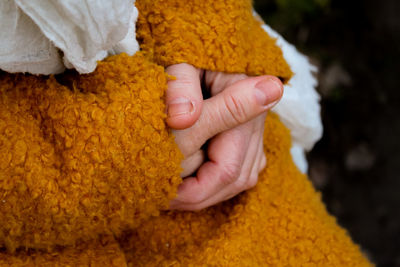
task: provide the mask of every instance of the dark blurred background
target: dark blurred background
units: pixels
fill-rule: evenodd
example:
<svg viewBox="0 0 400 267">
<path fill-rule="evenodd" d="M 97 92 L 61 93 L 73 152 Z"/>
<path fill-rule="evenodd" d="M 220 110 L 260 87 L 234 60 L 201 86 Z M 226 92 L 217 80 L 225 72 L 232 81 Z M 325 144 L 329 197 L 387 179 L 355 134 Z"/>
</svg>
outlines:
<svg viewBox="0 0 400 267">
<path fill-rule="evenodd" d="M 318 90 L 322 97 L 322 115 L 324 127 L 324 136 L 308 156 L 310 164 L 310 177 L 317 189 L 323 192 L 323 199 L 329 211 L 338 218 L 339 224 L 348 229 L 353 240 L 358 243 L 373 262 L 380 266 L 400 266 L 400 118 L 400 0 L 254 0 L 255 8 L 265 21 L 284 36 L 288 41 L 296 45 L 298 49 L 309 56 L 311 61 L 319 67 L 319 85 Z"/>
</svg>

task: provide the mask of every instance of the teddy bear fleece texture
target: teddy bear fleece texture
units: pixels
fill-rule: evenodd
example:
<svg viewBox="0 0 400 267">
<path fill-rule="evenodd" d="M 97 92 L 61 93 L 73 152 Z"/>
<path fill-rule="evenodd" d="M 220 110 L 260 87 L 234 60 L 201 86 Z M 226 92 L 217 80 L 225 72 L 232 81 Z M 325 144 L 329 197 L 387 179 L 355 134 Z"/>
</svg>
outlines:
<svg viewBox="0 0 400 267">
<path fill-rule="evenodd" d="M 69 72 L 56 76 L 38 76 L 0 72 L 0 266 L 372 266 L 348 235 L 327 212 L 319 195 L 308 180 L 294 165 L 290 153 L 290 135 L 277 116 L 270 114 L 265 123 L 264 148 L 269 164 L 261 173 L 256 187 L 230 200 L 199 212 L 166 211 L 169 201 L 174 198 L 181 180 L 179 176 L 182 157 L 166 124 L 164 97 L 168 78 L 163 69 L 168 65 L 186 62 L 201 68 L 219 71 L 245 73 L 249 75 L 274 74 L 289 83 L 292 73 L 275 41 L 262 30 L 260 22 L 253 18 L 251 0 L 189 0 L 139 0 L 136 4 L 140 14 L 137 26 L 137 32 L 142 51 L 130 56 L 123 54 L 110 57 L 99 63 L 96 72 L 86 75 Z"/>
</svg>

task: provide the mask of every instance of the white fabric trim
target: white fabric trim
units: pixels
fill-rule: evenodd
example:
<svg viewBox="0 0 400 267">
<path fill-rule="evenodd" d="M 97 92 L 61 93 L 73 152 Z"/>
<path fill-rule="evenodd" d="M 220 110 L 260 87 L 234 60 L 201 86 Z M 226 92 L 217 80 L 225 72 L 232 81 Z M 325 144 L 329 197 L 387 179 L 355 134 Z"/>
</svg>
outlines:
<svg viewBox="0 0 400 267">
<path fill-rule="evenodd" d="M 311 150 L 316 142 L 322 137 L 323 129 L 320 114 L 320 105 L 319 103 L 320 97 L 316 91 L 317 81 L 312 73 L 317 71 L 315 66 L 311 65 L 307 57 L 298 52 L 295 47 L 287 42 L 276 32 L 268 26 L 264 24 L 263 28 L 269 35 L 277 40 L 277 45 L 281 47 L 285 59 L 290 66 L 294 74 L 287 85 L 284 86 L 284 93 L 282 99 L 279 103 L 273 110 L 279 115 L 282 122 L 290 129 L 292 138 L 292 146 L 291 153 L 294 161 L 297 166 L 303 173 L 307 172 L 308 166 L 304 152 Z"/>
</svg>

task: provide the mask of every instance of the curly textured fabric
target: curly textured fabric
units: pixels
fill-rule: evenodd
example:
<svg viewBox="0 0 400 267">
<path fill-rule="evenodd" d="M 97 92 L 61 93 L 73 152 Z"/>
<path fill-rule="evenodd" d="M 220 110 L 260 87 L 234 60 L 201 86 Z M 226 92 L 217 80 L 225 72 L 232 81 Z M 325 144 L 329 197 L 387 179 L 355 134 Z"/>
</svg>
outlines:
<svg viewBox="0 0 400 267">
<path fill-rule="evenodd" d="M 144 225 L 121 243 L 130 266 L 326 266 L 371 266 L 353 243 L 344 230 L 337 226 L 334 218 L 327 213 L 318 193 L 313 188 L 306 176 L 300 173 L 293 163 L 290 152 L 290 136 L 288 131 L 279 120 L 277 116 L 270 115 L 265 124 L 264 143 L 264 151 L 268 159 L 268 164 L 259 177 L 259 182 L 255 188 L 219 205 L 200 212 L 166 212 Z"/>
<path fill-rule="evenodd" d="M 173 63 L 188 62 L 196 66 L 220 71 L 278 75 L 284 79 L 290 79 L 291 73 L 274 42 L 250 17 L 251 7 L 249 0 L 237 1 L 152 1 L 142 0 L 137 2 L 141 16 L 138 31 L 141 38 L 143 52 L 134 56 L 118 55 L 101 63 L 93 74 L 80 76 L 69 73 L 56 77 L 38 77 L 0 73 L 0 196 L 0 266 L 196 266 L 367 266 L 371 265 L 344 231 L 326 211 L 319 196 L 305 176 L 300 173 L 292 162 L 290 151 L 290 135 L 276 116 L 269 116 L 265 125 L 264 141 L 268 164 L 255 188 L 219 205 L 200 212 L 162 212 L 176 193 L 182 157 L 165 125 L 164 105 L 163 101 L 167 80 L 162 68 Z M 176 37 L 177 32 L 185 36 L 179 39 L 161 39 L 170 34 Z M 215 30 L 207 30 L 207 25 L 215 26 Z M 192 15 L 184 15 L 182 11 L 191 11 Z M 246 40 L 257 43 L 252 47 Z M 268 49 L 259 55 L 259 49 Z M 170 23 L 162 23 L 163 18 Z"/>
<path fill-rule="evenodd" d="M 261 22 L 253 17 L 251 0 L 226 0 L 222 1 L 208 0 L 191 0 L 187 1 L 177 0 L 139 0 L 136 4 L 139 10 L 137 37 L 142 41 L 142 49 L 153 52 L 155 62 L 165 66 L 185 62 L 204 69 L 234 73 L 246 73 L 250 75 L 260 75 L 267 74 L 277 76 L 287 82 L 293 73 L 283 58 L 281 49 L 275 44 L 275 40 L 267 35 L 261 27 Z"/>
<path fill-rule="evenodd" d="M 175 196 L 177 187 L 181 180 L 179 176 L 181 155 L 164 123 L 165 116 L 164 95 L 167 78 L 162 68 L 146 60 L 141 54 L 131 57 L 119 55 L 100 63 L 95 73 L 88 75 L 63 75 L 63 83 L 70 84 L 71 89 L 63 85 L 53 77 L 48 78 L 0 73 L 0 205 L 0 245 L 12 250 L 21 246 L 31 248 L 51 248 L 57 245 L 73 245 L 76 241 L 94 239 L 100 234 L 120 235 L 123 230 L 135 228 L 142 221 L 150 216 L 158 215 L 159 211 L 168 207 L 169 200 Z"/>
<path fill-rule="evenodd" d="M 134 231 L 126 234 L 118 240 L 120 247 L 116 246 L 113 239 L 106 238 L 107 242 L 101 241 L 90 244 L 59 250 L 50 254 L 31 251 L 22 251 L 14 255 L 0 253 L 0 263 L 6 263 L 14 266 L 39 266 L 68 263 L 77 266 L 81 263 L 91 263 L 95 266 L 169 266 L 339 266 L 372 266 L 353 243 L 346 232 L 337 225 L 334 218 L 328 215 L 318 193 L 313 188 L 307 177 L 301 174 L 292 162 L 290 151 L 290 134 L 277 117 L 272 115 L 265 121 L 264 150 L 268 159 L 268 164 L 261 174 L 259 183 L 255 188 L 219 205 L 200 212 L 164 212 L 159 216 L 151 219 Z"/>
<path fill-rule="evenodd" d="M 75 247 L 60 248 L 56 252 L 50 253 L 43 251 L 26 250 L 13 254 L 0 254 L 0 266 L 22 266 L 27 267 L 34 266 L 43 267 L 66 266 L 103 266 L 126 267 L 127 265 L 126 259 L 118 244 L 112 236 L 106 236 L 94 242 L 88 243 L 80 244 Z"/>
</svg>

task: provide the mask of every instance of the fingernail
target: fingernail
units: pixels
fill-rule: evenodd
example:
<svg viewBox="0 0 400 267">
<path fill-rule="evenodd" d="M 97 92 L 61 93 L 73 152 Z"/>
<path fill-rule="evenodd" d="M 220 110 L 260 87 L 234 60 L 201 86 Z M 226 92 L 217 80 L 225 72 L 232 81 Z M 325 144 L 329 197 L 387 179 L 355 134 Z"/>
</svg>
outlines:
<svg viewBox="0 0 400 267">
<path fill-rule="evenodd" d="M 186 98 L 180 97 L 173 100 L 173 101 L 169 103 L 168 108 L 168 115 L 169 117 L 173 117 L 181 115 L 189 114 L 193 112 L 194 108 L 194 106 L 192 102 L 188 99 Z"/>
<path fill-rule="evenodd" d="M 255 86 L 256 90 L 255 91 L 255 96 L 258 103 L 263 106 L 268 106 L 275 103 L 281 98 L 282 92 L 282 85 L 278 82 L 273 79 L 267 79 L 269 78 L 259 81 Z"/>
</svg>

